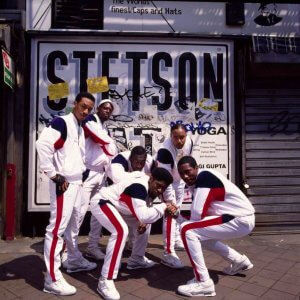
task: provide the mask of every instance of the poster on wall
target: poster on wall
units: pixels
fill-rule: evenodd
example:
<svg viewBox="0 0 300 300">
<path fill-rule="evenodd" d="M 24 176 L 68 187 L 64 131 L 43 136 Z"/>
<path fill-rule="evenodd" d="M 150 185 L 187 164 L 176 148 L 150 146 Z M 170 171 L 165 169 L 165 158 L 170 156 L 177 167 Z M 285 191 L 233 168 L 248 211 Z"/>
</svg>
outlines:
<svg viewBox="0 0 300 300">
<path fill-rule="evenodd" d="M 43 129 L 54 117 L 64 115 L 71 112 L 75 96 L 78 92 L 87 90 L 87 79 L 107 76 L 110 89 L 106 92 L 94 94 L 98 103 L 104 98 L 108 97 L 120 106 L 122 112 L 108 121 L 107 125 L 112 137 L 116 140 L 119 151 L 129 150 L 138 145 L 144 146 L 149 154 L 154 156 L 164 141 L 170 134 L 170 126 L 179 123 L 184 124 L 194 143 L 193 155 L 201 168 L 211 168 L 219 171 L 228 177 L 232 177 L 233 137 L 234 132 L 233 107 L 233 48 L 231 42 L 215 40 L 171 39 L 156 39 L 102 38 L 95 40 L 82 40 L 36 39 L 32 40 L 31 100 L 31 115 L 30 168 L 29 211 L 49 210 L 48 184 L 49 178 L 39 171 L 35 148 L 35 140 Z M 49 86 L 59 83 L 68 87 L 66 96 L 53 100 L 49 98 Z"/>
</svg>

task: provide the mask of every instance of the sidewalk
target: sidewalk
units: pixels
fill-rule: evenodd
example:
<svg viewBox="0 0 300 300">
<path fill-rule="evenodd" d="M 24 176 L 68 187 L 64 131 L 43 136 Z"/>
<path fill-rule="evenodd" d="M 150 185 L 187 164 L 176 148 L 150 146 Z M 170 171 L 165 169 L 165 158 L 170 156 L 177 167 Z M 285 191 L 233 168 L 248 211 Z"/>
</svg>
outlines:
<svg viewBox="0 0 300 300">
<path fill-rule="evenodd" d="M 253 236 L 228 242 L 232 246 L 249 257 L 254 264 L 254 268 L 245 273 L 234 276 L 228 276 L 222 273 L 222 268 L 228 264 L 214 253 L 205 252 L 206 262 L 212 278 L 215 283 L 217 295 L 211 299 L 249 300 L 260 299 L 281 300 L 300 300 L 300 235 L 266 235 L 262 236 Z M 71 299 L 101 299 L 96 290 L 102 263 L 98 263 L 98 268 L 90 272 L 74 273 L 70 274 L 64 273 L 66 280 L 77 287 L 77 295 L 65 297 L 59 297 L 42 292 L 45 268 L 43 260 L 43 238 L 22 238 L 7 242 L 0 239 L 0 299 L 8 300 L 13 299 Z M 126 264 L 129 252 L 125 252 L 122 261 L 122 267 L 116 282 L 116 286 L 124 300 L 151 299 L 171 300 L 176 299 L 190 299 L 176 293 L 177 286 L 184 283 L 194 276 L 187 256 L 184 251 L 177 252 L 186 265 L 184 270 L 171 269 L 159 263 L 162 251 L 162 235 L 151 235 L 147 250 L 147 256 L 158 263 L 153 269 L 141 270 L 126 270 Z M 80 239 L 80 247 L 83 251 L 87 243 L 87 237 L 83 235 Z M 101 241 L 105 247 L 108 237 L 105 236 Z M 194 297 L 194 299 L 205 299 L 205 297 Z"/>
</svg>

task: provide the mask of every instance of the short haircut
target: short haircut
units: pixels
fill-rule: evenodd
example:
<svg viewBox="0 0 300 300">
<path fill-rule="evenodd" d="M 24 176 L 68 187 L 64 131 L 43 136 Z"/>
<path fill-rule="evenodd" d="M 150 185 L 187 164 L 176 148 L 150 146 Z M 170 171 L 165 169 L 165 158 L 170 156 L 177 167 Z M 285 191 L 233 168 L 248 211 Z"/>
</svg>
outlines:
<svg viewBox="0 0 300 300">
<path fill-rule="evenodd" d="M 151 174 L 154 179 L 158 181 L 162 181 L 169 185 L 173 183 L 173 178 L 169 171 L 165 169 L 160 167 L 157 167 L 152 170 Z"/>
<path fill-rule="evenodd" d="M 94 102 L 95 104 L 95 98 L 91 93 L 85 92 L 82 92 L 78 93 L 75 99 L 76 102 L 80 102 L 82 98 L 87 98 Z"/>
<path fill-rule="evenodd" d="M 179 129 L 183 129 L 186 133 L 187 131 L 187 130 L 184 124 L 180 123 L 178 123 L 172 126 L 171 127 L 171 133 L 175 130 Z"/>
<path fill-rule="evenodd" d="M 139 155 L 145 155 L 145 156 L 147 155 L 146 150 L 144 147 L 140 146 L 134 146 L 136 147 L 132 148 L 131 152 L 130 157 L 133 157 Z"/>
<path fill-rule="evenodd" d="M 177 167 L 179 168 L 180 165 L 184 164 L 188 164 L 192 167 L 195 168 L 197 167 L 197 163 L 195 159 L 191 156 L 183 156 L 178 162 Z"/>
</svg>

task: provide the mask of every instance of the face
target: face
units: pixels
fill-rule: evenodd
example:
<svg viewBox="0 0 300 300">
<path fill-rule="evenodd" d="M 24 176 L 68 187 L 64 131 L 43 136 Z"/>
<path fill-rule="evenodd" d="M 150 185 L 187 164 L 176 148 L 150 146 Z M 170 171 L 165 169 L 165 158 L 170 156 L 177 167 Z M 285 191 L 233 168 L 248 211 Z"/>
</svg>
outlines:
<svg viewBox="0 0 300 300">
<path fill-rule="evenodd" d="M 75 101 L 74 104 L 73 113 L 79 122 L 84 120 L 91 112 L 94 106 L 94 102 L 88 98 L 84 97 L 82 98 L 81 98 L 79 102 Z"/>
<path fill-rule="evenodd" d="M 167 184 L 163 181 L 159 181 L 155 179 L 151 176 L 150 177 L 148 183 L 149 187 L 148 191 L 148 195 L 153 199 L 154 199 L 162 194 L 163 194 L 167 187 Z"/>
<path fill-rule="evenodd" d="M 178 166 L 178 171 L 180 176 L 188 186 L 191 186 L 195 184 L 197 176 L 198 171 L 198 167 L 194 168 L 187 163 L 183 164 Z"/>
<path fill-rule="evenodd" d="M 133 171 L 140 171 L 144 168 L 146 161 L 146 157 L 148 156 L 144 155 L 136 155 L 134 156 L 129 158 L 131 165 Z"/>
<path fill-rule="evenodd" d="M 107 102 L 98 107 L 98 109 L 97 113 L 101 121 L 103 122 L 107 121 L 110 117 L 113 111 L 113 106 L 109 103 Z"/>
<path fill-rule="evenodd" d="M 182 149 L 185 143 L 187 134 L 185 130 L 181 128 L 177 129 L 176 129 L 171 132 L 171 140 L 176 149 Z"/>
</svg>

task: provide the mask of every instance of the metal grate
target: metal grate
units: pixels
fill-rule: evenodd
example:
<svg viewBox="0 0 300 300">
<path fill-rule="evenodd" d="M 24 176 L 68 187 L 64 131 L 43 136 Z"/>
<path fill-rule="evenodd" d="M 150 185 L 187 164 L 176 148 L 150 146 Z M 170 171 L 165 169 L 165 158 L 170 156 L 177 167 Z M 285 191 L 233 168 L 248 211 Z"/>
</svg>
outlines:
<svg viewBox="0 0 300 300">
<path fill-rule="evenodd" d="M 52 28 L 61 29 L 91 29 L 98 30 L 103 29 L 103 1 L 99 0 L 53 0 L 52 3 Z"/>
</svg>

